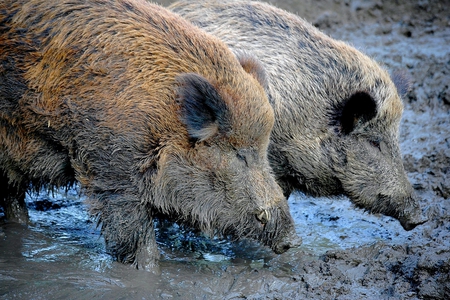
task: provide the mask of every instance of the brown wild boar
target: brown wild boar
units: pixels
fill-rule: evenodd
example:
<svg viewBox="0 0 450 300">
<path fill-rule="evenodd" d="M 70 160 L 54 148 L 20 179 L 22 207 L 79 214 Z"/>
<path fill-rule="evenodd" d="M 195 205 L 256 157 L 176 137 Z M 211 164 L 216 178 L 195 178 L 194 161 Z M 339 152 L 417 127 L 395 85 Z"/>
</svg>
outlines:
<svg viewBox="0 0 450 300">
<path fill-rule="evenodd" d="M 220 38 L 234 51 L 245 50 L 258 58 L 266 71 L 268 84 L 266 92 L 275 112 L 275 123 L 269 148 L 269 159 L 278 181 L 287 197 L 294 190 L 300 190 L 313 195 L 347 195 L 353 203 L 374 213 L 382 213 L 398 219 L 405 230 L 409 230 L 425 221 L 412 187 L 405 172 L 399 148 L 399 125 L 403 109 L 400 97 L 403 89 L 401 77 L 397 78 L 399 91 L 386 71 L 371 59 L 343 42 L 332 39 L 297 16 L 267 4 L 249 1 L 211 1 L 187 0 L 175 3 L 170 8 L 206 31 Z"/>
<path fill-rule="evenodd" d="M 156 214 L 200 229 L 207 233 L 242 238 L 253 238 L 270 247 L 277 253 L 284 252 L 296 242 L 293 222 L 285 199 L 271 172 L 267 155 L 270 133 L 274 123 L 273 110 L 258 79 L 265 79 L 261 68 L 253 58 L 243 55 L 240 60 L 218 39 L 205 33 L 166 9 L 142 0 L 1 0 L 0 5 L 0 149 L 1 200 L 7 217 L 13 220 L 26 220 L 24 194 L 31 184 L 34 188 L 65 186 L 77 181 L 87 196 L 91 214 L 97 217 L 109 251 L 121 262 L 131 263 L 140 269 L 153 269 L 157 264 L 158 253 L 153 226 L 153 218 Z"/>
</svg>

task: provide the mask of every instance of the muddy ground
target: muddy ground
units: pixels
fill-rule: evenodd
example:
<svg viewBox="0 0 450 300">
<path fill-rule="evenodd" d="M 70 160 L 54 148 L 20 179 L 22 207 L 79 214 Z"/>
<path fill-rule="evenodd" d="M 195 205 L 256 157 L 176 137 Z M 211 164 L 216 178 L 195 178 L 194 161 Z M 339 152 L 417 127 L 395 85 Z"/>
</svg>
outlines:
<svg viewBox="0 0 450 300">
<path fill-rule="evenodd" d="M 289 202 L 296 224 L 297 233 L 305 240 L 301 247 L 278 256 L 250 242 L 232 243 L 221 240 L 211 240 L 174 225 L 158 226 L 158 242 L 162 251 L 161 274 L 157 275 L 135 270 L 115 262 L 105 253 L 103 241 L 87 215 L 76 189 L 54 194 L 29 195 L 30 214 L 33 224 L 28 227 L 5 223 L 0 226 L 0 299 L 301 299 L 450 299 L 450 47 L 450 1 L 436 1 L 302 0 L 270 1 L 280 7 L 299 14 L 333 37 L 347 41 L 374 58 L 391 70 L 405 70 L 413 81 L 412 90 L 405 100 L 405 111 L 401 127 L 401 146 L 407 172 L 414 187 L 421 197 L 429 222 L 406 233 L 396 221 L 388 217 L 368 214 L 352 207 L 346 198 L 313 198 L 300 194 L 291 195 Z M 173 1 L 161 1 L 165 6 Z"/>
</svg>

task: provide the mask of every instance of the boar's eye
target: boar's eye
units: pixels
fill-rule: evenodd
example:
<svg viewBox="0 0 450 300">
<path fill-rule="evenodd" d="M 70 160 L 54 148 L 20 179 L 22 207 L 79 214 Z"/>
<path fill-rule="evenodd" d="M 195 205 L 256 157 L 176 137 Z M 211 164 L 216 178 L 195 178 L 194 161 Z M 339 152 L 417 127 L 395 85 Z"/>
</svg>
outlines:
<svg viewBox="0 0 450 300">
<path fill-rule="evenodd" d="M 380 141 L 376 140 L 370 140 L 369 143 L 374 147 L 381 151 L 381 148 Z"/>
<path fill-rule="evenodd" d="M 237 152 L 237 158 L 245 163 L 245 164 L 248 168 L 248 163 L 247 159 L 245 155 L 239 152 Z"/>
</svg>

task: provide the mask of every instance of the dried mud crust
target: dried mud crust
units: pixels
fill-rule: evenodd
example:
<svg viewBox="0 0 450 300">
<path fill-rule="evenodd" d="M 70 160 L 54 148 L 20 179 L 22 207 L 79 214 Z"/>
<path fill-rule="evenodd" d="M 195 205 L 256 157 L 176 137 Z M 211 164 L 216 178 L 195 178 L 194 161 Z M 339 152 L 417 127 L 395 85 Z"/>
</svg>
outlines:
<svg viewBox="0 0 450 300">
<path fill-rule="evenodd" d="M 386 66 L 390 70 L 403 70 L 411 77 L 412 87 L 405 100 L 405 113 L 402 121 L 400 141 L 406 169 L 415 189 L 422 198 L 422 204 L 429 219 L 427 223 L 415 229 L 405 244 L 379 242 L 373 245 L 338 251 L 329 251 L 318 259 L 307 253 L 298 252 L 281 255 L 265 263 L 263 269 L 246 268 L 237 270 L 231 267 L 218 273 L 221 277 L 229 279 L 229 286 L 218 294 L 228 299 L 394 299 L 450 299 L 450 87 L 450 1 L 355 1 L 313 0 L 295 1 L 273 1 L 272 4 L 300 15 L 331 36 L 348 42 Z"/>
<path fill-rule="evenodd" d="M 417 228 L 407 243 L 402 245 L 379 244 L 367 247 L 335 252 L 329 252 L 322 258 L 326 266 L 350 280 L 344 285 L 340 279 L 334 282 L 342 286 L 342 291 L 335 294 L 338 298 L 370 298 L 378 295 L 382 298 L 415 299 L 450 299 L 450 133 L 450 41 L 450 1 L 444 1 L 344 1 L 349 6 L 339 6 L 340 11 L 330 12 L 319 12 L 316 18 L 311 20 L 317 26 L 336 38 L 346 40 L 385 65 L 390 70 L 405 70 L 411 78 L 412 88 L 405 100 L 405 113 L 402 120 L 400 141 L 406 170 L 415 189 L 422 197 L 422 205 L 426 210 L 429 222 Z"/>
</svg>

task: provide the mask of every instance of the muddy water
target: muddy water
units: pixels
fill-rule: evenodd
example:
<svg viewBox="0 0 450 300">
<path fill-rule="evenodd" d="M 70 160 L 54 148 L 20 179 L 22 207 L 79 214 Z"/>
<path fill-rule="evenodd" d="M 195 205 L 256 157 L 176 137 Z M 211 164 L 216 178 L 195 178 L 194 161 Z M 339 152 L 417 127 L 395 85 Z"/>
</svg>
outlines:
<svg viewBox="0 0 450 300">
<path fill-rule="evenodd" d="M 80 197 L 74 188 L 66 192 L 31 194 L 27 197 L 32 225 L 27 227 L 14 224 L 1 225 L 0 238 L 0 296 L 4 299 L 53 299 L 66 297 L 82 299 L 112 297 L 116 299 L 140 298 L 145 299 L 178 297 L 195 299 L 199 296 L 219 296 L 230 289 L 236 275 L 244 271 L 270 270 L 273 266 L 275 256 L 270 250 L 249 241 L 234 243 L 217 239 L 209 239 L 173 224 L 157 224 L 158 241 L 162 254 L 161 275 L 148 274 L 113 261 L 105 251 L 104 242 L 94 224 L 89 218 Z M 298 193 L 289 199 L 298 232 L 303 238 L 303 245 L 298 249 L 292 249 L 283 255 L 285 260 L 297 259 L 308 253 L 307 259 L 314 259 L 329 250 L 347 248 L 374 243 L 381 240 L 400 244 L 409 237 L 401 228 L 397 221 L 387 217 L 370 215 L 352 208 L 348 199 L 309 198 Z M 285 277 L 290 275 L 292 266 L 286 264 L 276 271 Z"/>
</svg>

